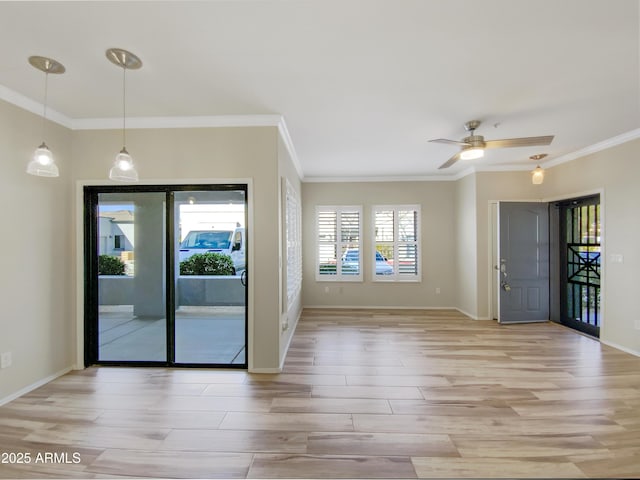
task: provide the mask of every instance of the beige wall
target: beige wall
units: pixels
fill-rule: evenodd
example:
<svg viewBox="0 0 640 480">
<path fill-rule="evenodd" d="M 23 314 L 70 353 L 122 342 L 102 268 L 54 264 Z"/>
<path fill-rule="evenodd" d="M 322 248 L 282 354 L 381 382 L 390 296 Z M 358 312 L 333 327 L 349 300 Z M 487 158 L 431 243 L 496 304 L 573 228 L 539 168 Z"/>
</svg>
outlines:
<svg viewBox="0 0 640 480">
<path fill-rule="evenodd" d="M 601 200 L 603 213 L 603 255 L 602 270 L 603 276 L 601 341 L 640 355 L 640 329 L 636 329 L 636 321 L 640 319 L 635 301 L 638 289 L 635 275 L 640 269 L 640 252 L 638 248 L 640 231 L 637 208 L 640 204 L 640 190 L 635 183 L 640 176 L 640 165 L 637 160 L 640 155 L 640 140 L 636 140 L 547 169 L 544 183 L 538 186 L 532 185 L 530 172 L 487 172 L 475 174 L 477 211 L 477 317 L 486 318 L 489 312 L 489 245 L 489 202 L 493 200 L 538 200 L 547 201 L 571 198 L 592 193 L 602 192 Z M 623 254 L 623 264 L 610 263 L 610 254 Z"/>
<path fill-rule="evenodd" d="M 210 180 L 252 179 L 249 195 L 249 217 L 254 223 L 249 225 L 250 321 L 253 330 L 250 334 L 249 365 L 252 370 L 267 371 L 278 369 L 280 364 L 279 331 L 279 300 L 280 290 L 278 256 L 280 238 L 278 212 L 279 199 L 278 176 L 278 132 L 276 127 L 221 128 L 212 128 L 127 130 L 127 149 L 133 157 L 142 180 L 148 182 L 192 183 Z M 105 179 L 114 156 L 121 147 L 121 132 L 113 130 L 74 131 L 73 140 L 74 180 L 92 181 Z M 82 222 L 76 219 L 75 228 Z"/>
<path fill-rule="evenodd" d="M 553 199 L 603 189 L 601 200 L 603 215 L 603 272 L 601 341 L 640 354 L 640 324 L 636 325 L 640 320 L 637 300 L 639 291 L 638 274 L 640 270 L 640 217 L 638 211 L 640 204 L 640 189 L 637 182 L 640 177 L 640 140 L 636 140 L 548 169 L 543 186 L 545 197 Z M 623 263 L 612 263 L 609 257 L 613 254 L 623 254 Z"/>
<path fill-rule="evenodd" d="M 24 170 L 35 149 L 42 140 L 42 118 L 0 100 L 0 160 L 3 172 L 0 178 L 0 203 L 2 209 L 0 245 L 3 273 L 0 277 L 0 295 L 2 312 L 0 316 L 0 352 L 12 352 L 13 366 L 0 370 L 0 400 L 15 395 L 25 388 L 70 368 L 73 362 L 73 337 L 74 325 L 71 307 L 73 290 L 69 257 L 71 235 L 72 185 L 68 176 L 62 175 L 57 178 L 44 178 L 27 175 Z M 71 164 L 70 140 L 72 132 L 48 121 L 46 140 L 55 157 L 61 172 L 68 172 Z"/>
<path fill-rule="evenodd" d="M 473 318 L 477 317 L 478 313 L 477 296 L 478 247 L 477 240 L 476 185 L 476 175 L 468 175 L 455 183 L 455 234 L 454 238 L 455 246 L 455 306 L 462 311 Z"/>
<path fill-rule="evenodd" d="M 303 290 L 303 305 L 310 306 L 454 307 L 456 297 L 455 260 L 456 256 L 455 235 L 456 225 L 454 204 L 456 188 L 454 182 L 418 182 L 306 183 L 302 184 L 303 200 L 303 257 L 304 267 Z M 369 265 L 365 261 L 363 282 L 318 282 L 315 278 L 315 206 L 320 205 L 363 205 L 363 259 L 373 255 L 371 216 L 371 207 L 378 204 L 419 204 L 421 208 L 422 260 L 422 282 L 410 283 L 373 282 Z M 435 294 L 436 288 L 440 288 L 441 294 Z"/>
<path fill-rule="evenodd" d="M 477 297 L 477 304 L 476 317 L 482 319 L 489 319 L 490 291 L 489 285 L 490 279 L 490 233 L 489 228 L 490 224 L 489 205 L 491 201 L 533 201 L 542 200 L 544 193 L 542 186 L 531 184 L 531 175 L 529 171 L 519 171 L 515 172 L 482 172 L 475 174 L 477 215 L 476 219 L 477 225 L 477 277 L 476 281 Z"/>
</svg>

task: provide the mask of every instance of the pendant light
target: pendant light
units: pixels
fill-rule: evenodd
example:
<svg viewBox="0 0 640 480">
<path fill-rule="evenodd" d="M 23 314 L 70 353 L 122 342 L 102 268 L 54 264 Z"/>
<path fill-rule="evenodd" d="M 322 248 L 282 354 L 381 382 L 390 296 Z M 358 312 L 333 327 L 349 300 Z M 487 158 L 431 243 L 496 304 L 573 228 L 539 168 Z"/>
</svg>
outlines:
<svg viewBox="0 0 640 480">
<path fill-rule="evenodd" d="M 133 70 L 141 68 L 142 64 L 141 60 L 135 55 L 125 50 L 116 48 L 111 48 L 106 51 L 106 55 L 109 61 L 122 68 L 123 72 L 123 124 L 122 131 L 123 145 L 122 149 L 115 158 L 113 166 L 110 171 L 109 178 L 113 180 L 128 182 L 134 182 L 138 181 L 138 174 L 131 157 L 126 148 L 126 71 L 130 69 Z"/>
<path fill-rule="evenodd" d="M 543 184 L 544 178 L 544 169 L 538 165 L 532 172 L 531 170 L 532 178 L 532 184 L 537 185 Z M 531 160 L 538 161 L 546 157 L 548 154 L 537 154 L 530 157 Z"/>
<path fill-rule="evenodd" d="M 31 56 L 28 60 L 33 67 L 45 73 L 44 103 L 42 121 L 42 137 L 43 141 L 35 151 L 32 158 L 27 167 L 26 172 L 32 175 L 47 177 L 59 177 L 59 170 L 56 164 L 51 151 L 45 142 L 46 124 L 48 85 L 48 74 L 61 74 L 65 72 L 65 67 L 58 62 L 50 58 L 39 56 Z"/>
</svg>

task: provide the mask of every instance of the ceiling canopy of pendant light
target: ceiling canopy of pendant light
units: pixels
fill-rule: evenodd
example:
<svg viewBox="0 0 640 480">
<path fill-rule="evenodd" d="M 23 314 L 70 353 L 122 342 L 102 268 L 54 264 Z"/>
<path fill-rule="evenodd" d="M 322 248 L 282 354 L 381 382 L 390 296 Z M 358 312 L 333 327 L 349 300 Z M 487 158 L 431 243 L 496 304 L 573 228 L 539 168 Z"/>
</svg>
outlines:
<svg viewBox="0 0 640 480">
<path fill-rule="evenodd" d="M 33 67 L 45 73 L 45 84 L 42 123 L 42 142 L 36 149 L 31 160 L 27 166 L 26 173 L 33 175 L 47 177 L 59 177 L 59 170 L 56 164 L 52 153 L 45 141 L 46 131 L 47 98 L 48 94 L 48 74 L 61 74 L 66 71 L 65 67 L 60 63 L 50 58 L 39 56 L 31 56 L 28 60 Z"/>
<path fill-rule="evenodd" d="M 138 181 L 138 174 L 132 159 L 126 148 L 126 71 L 138 69 L 142 67 L 142 61 L 134 54 L 126 50 L 115 48 L 111 48 L 106 51 L 106 58 L 119 67 L 123 69 L 123 123 L 122 132 L 123 146 L 121 150 L 117 155 L 108 177 L 113 180 L 128 182 L 134 182 Z"/>
</svg>

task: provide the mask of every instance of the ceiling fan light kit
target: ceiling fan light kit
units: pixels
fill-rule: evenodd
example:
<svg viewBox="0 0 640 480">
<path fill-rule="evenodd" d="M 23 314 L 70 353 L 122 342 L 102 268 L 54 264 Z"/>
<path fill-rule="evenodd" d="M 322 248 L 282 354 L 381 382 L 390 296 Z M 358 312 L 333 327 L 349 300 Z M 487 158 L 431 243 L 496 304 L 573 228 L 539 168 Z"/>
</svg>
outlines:
<svg viewBox="0 0 640 480">
<path fill-rule="evenodd" d="M 484 151 L 482 148 L 474 147 L 463 149 L 460 153 L 460 160 L 472 160 L 484 157 Z"/>
<path fill-rule="evenodd" d="M 464 128 L 470 134 L 460 141 L 440 138 L 429 140 L 429 142 L 440 143 L 459 146 L 461 150 L 450 158 L 438 168 L 441 169 L 448 168 L 454 164 L 459 160 L 471 160 L 483 157 L 485 149 L 535 146 L 548 145 L 552 142 L 554 136 L 525 137 L 519 138 L 491 140 L 485 140 L 483 136 L 475 134 L 475 130 L 481 125 L 481 121 L 477 120 L 473 120 L 465 123 Z"/>
</svg>

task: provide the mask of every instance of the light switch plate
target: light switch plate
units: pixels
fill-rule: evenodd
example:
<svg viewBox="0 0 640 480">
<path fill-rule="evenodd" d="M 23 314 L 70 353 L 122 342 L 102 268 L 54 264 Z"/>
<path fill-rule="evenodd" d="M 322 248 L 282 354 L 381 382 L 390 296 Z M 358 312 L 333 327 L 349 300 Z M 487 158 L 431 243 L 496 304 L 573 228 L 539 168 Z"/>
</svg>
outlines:
<svg viewBox="0 0 640 480">
<path fill-rule="evenodd" d="M 12 356 L 11 352 L 5 352 L 1 354 L 0 355 L 0 368 L 4 369 L 10 367 L 12 363 Z"/>
</svg>

